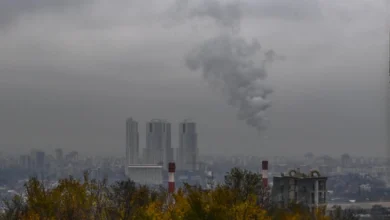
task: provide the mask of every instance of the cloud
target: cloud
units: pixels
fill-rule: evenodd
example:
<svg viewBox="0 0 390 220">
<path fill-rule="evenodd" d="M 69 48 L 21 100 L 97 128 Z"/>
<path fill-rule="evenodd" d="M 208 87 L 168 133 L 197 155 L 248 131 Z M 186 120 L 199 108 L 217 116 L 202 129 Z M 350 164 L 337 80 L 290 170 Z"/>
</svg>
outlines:
<svg viewBox="0 0 390 220">
<path fill-rule="evenodd" d="M 26 0 L 15 1 L 11 0 L 4 0 L 0 2 L 0 29 L 8 28 L 16 23 L 25 15 L 39 14 L 43 13 L 64 14 L 71 10 L 80 10 L 93 3 L 93 0 L 36 0 L 32 1 Z"/>
<path fill-rule="evenodd" d="M 243 9 L 246 15 L 251 17 L 267 19 L 267 18 L 293 21 L 316 20 L 323 18 L 323 13 L 320 4 L 318 0 L 267 0 L 257 1 L 252 0 L 248 1 L 244 1 L 242 4 Z"/>
<path fill-rule="evenodd" d="M 28 90 L 14 91 L 21 87 L 48 88 L 44 93 L 52 100 L 61 95 L 63 100 L 71 100 L 75 97 L 90 94 L 107 94 L 103 96 L 93 95 L 99 106 L 87 105 L 82 109 L 75 110 L 73 114 L 83 114 L 100 110 L 98 115 L 89 117 L 87 121 L 100 121 L 102 117 L 109 117 L 116 114 L 123 102 L 129 104 L 107 131 L 101 132 L 115 144 L 122 146 L 121 134 L 123 126 L 116 127 L 121 120 L 128 115 L 137 103 L 142 102 L 143 96 L 164 98 L 165 102 L 150 102 L 145 109 L 154 109 L 147 113 L 139 107 L 138 115 L 144 119 L 160 114 L 172 118 L 187 114 L 196 114 L 183 106 L 188 104 L 192 109 L 203 108 L 204 115 L 198 113 L 199 120 L 206 119 L 202 139 L 206 145 L 224 146 L 228 149 L 236 149 L 233 143 L 246 145 L 248 149 L 257 145 L 257 136 L 236 121 L 234 114 L 215 94 L 202 92 L 201 76 L 190 72 L 185 66 L 185 56 L 191 48 L 216 34 L 216 27 L 224 23 L 213 22 L 210 18 L 195 19 L 195 24 L 184 22 L 166 29 L 163 25 L 170 20 L 180 20 L 183 14 L 177 13 L 173 19 L 165 13 L 173 1 L 149 0 L 80 0 L 62 1 L 56 0 L 20 1 L 0 0 L 0 81 L 11 87 L 2 89 L 2 98 L 7 101 L 7 114 L 2 116 L 15 124 L 15 132 L 22 124 L 25 132 L 17 133 L 21 142 L 29 130 L 36 130 L 39 135 L 40 120 L 45 120 L 44 116 L 50 109 L 43 109 L 43 114 L 31 112 L 30 123 L 25 123 L 18 118 L 26 111 L 40 109 L 36 104 L 32 107 L 22 101 L 15 107 L 12 94 L 18 93 L 20 97 L 27 97 Z M 269 143 L 276 151 L 287 145 L 304 145 L 307 135 L 295 128 L 296 124 L 306 125 L 305 130 L 315 130 L 316 134 L 346 132 L 349 123 L 343 123 L 342 129 L 333 129 L 332 123 L 340 123 L 335 115 L 349 115 L 352 110 L 355 115 L 349 119 L 354 122 L 348 137 L 353 137 L 353 128 L 359 126 L 358 122 L 369 114 L 376 115 L 368 128 L 377 133 L 379 117 L 373 106 L 379 102 L 367 99 L 377 96 L 382 65 L 387 70 L 388 31 L 386 27 L 386 9 L 383 2 L 370 0 L 319 0 L 315 1 L 293 0 L 244 0 L 239 4 L 242 14 L 235 14 L 241 18 L 241 34 L 246 39 L 258 38 L 264 51 L 271 48 L 287 57 L 286 61 L 273 65 L 268 78 L 275 87 L 272 95 L 273 107 L 269 110 L 272 127 L 269 131 L 277 142 Z M 227 15 L 232 12 L 216 10 L 210 1 L 211 9 L 224 21 L 236 21 Z M 60 118 L 69 123 L 67 129 L 72 129 L 72 122 L 81 123 L 82 115 L 75 120 L 71 114 Z M 97 142 L 102 141 L 87 123 L 82 125 L 88 137 L 96 137 Z M 62 142 L 61 135 L 54 129 L 50 129 L 54 141 Z M 358 145 L 362 141 L 345 138 L 345 146 Z M 178 87 L 184 82 L 198 86 L 188 92 L 183 86 Z M 321 144 L 326 147 L 332 137 L 323 137 Z M 306 103 L 307 98 L 323 101 L 320 109 L 318 102 Z M 84 137 L 70 135 L 66 137 L 76 142 Z M 237 132 L 246 137 L 245 144 L 235 136 Z M 19 110 L 18 115 L 12 115 L 13 109 L 21 106 L 26 110 Z M 46 98 L 37 94 L 32 97 L 44 103 Z M 193 104 L 189 94 L 199 97 L 197 104 Z M 74 102 L 58 103 L 59 109 Z M 178 103 L 185 103 L 180 108 L 168 109 Z M 165 99 L 173 94 L 179 94 L 176 99 Z M 87 97 L 74 105 L 89 102 Z M 109 100 L 121 93 L 120 97 L 114 102 Z M 44 137 L 38 137 L 36 143 L 43 143 Z M 119 80 L 122 84 L 119 91 L 115 88 Z M 289 140 L 285 141 L 292 129 L 294 133 Z M 361 133 L 367 132 L 368 127 L 361 127 Z M 165 87 L 176 91 L 167 94 Z M 134 89 L 134 84 L 147 86 Z M 336 103 L 338 108 L 326 109 Z M 205 14 L 205 10 L 198 10 L 197 14 Z M 111 106 L 107 110 L 99 109 L 103 106 Z M 298 113 L 287 112 L 282 109 L 290 109 Z M 307 143 L 306 149 L 316 147 Z M 220 111 L 225 115 L 217 120 Z M 262 102 L 258 100 L 252 100 L 255 105 Z M 72 96 L 68 96 L 66 91 L 73 91 Z M 7 130 L 7 124 L 2 124 L 2 129 Z M 339 146 L 334 151 L 348 148 Z M 196 31 L 193 26 L 203 26 Z M 325 126 L 314 128 L 318 123 Z M 158 89 L 147 90 L 157 85 Z M 220 132 L 218 139 L 213 134 Z M 104 123 L 94 127 L 105 127 Z M 342 96 L 337 102 L 331 101 Z M 41 124 L 49 125 L 50 120 Z M 255 62 L 262 58 L 254 57 Z M 179 12 L 186 8 L 182 5 Z M 230 135 L 223 135 L 228 130 Z M 158 110 L 164 104 L 164 109 Z M 310 123 L 304 120 L 316 121 Z"/>
</svg>

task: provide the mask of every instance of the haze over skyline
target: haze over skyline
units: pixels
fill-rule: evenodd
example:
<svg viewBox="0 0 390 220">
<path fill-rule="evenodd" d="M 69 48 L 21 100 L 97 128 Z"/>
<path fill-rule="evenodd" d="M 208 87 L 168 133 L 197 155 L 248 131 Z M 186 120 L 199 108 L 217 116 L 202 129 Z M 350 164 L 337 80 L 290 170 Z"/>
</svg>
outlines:
<svg viewBox="0 0 390 220">
<path fill-rule="evenodd" d="M 39 0 L 34 3 L 23 1 L 0 1 L 0 145 L 3 152 L 20 152 L 35 148 L 50 150 L 61 147 L 65 150 L 75 150 L 100 154 L 122 155 L 125 150 L 125 119 L 131 117 L 139 122 L 140 146 L 145 147 L 145 123 L 154 118 L 162 118 L 172 123 L 172 147 L 178 147 L 178 123 L 188 117 L 197 123 L 200 153 L 275 155 L 301 154 L 310 151 L 316 154 L 337 155 L 346 152 L 352 155 L 362 155 L 383 156 L 386 152 L 386 103 L 388 60 L 388 36 L 385 1 L 357 0 L 338 1 L 334 0 L 289 0 L 240 1 L 242 12 L 240 34 L 248 40 L 257 37 L 263 49 L 273 49 L 286 57 L 286 61 L 274 63 L 268 70 L 268 82 L 275 91 L 269 96 L 272 104 L 266 113 L 271 123 L 260 137 L 256 130 L 236 118 L 237 112 L 218 91 L 214 91 L 203 79 L 200 71 L 190 71 L 185 65 L 185 57 L 194 46 L 214 36 L 218 31 L 215 23 L 210 19 L 187 20 L 172 12 L 175 1 L 141 0 L 126 1 L 122 0 L 107 1 L 93 0 L 72 1 L 58 0 Z"/>
</svg>

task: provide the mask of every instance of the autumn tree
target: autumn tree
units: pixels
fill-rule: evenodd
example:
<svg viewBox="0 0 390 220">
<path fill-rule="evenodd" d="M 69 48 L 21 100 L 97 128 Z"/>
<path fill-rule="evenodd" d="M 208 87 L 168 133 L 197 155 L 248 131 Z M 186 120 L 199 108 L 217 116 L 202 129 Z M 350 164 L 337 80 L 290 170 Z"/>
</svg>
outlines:
<svg viewBox="0 0 390 220">
<path fill-rule="evenodd" d="M 257 196 L 254 194 L 247 195 L 247 200 L 237 200 L 236 195 L 230 188 L 224 185 L 218 185 L 212 190 L 204 190 L 198 186 L 192 186 L 185 184 L 183 188 L 179 189 L 177 193 L 174 194 L 174 203 L 164 207 L 163 203 L 153 203 L 149 210 L 149 215 L 154 219 L 197 220 L 217 220 L 221 219 L 225 220 L 234 220 L 255 219 L 259 220 L 271 218 L 267 216 L 266 210 L 262 209 L 257 203 Z M 155 210 L 159 210 L 157 214 Z"/>
<path fill-rule="evenodd" d="M 152 202 L 163 201 L 166 195 L 165 190 L 158 189 L 154 190 L 144 185 L 135 185 L 137 184 L 129 179 L 125 181 L 119 181 L 112 185 L 111 186 L 107 196 L 109 203 L 107 208 L 107 212 L 110 219 L 131 219 L 136 218 L 140 216 L 144 216 L 147 208 Z"/>
<path fill-rule="evenodd" d="M 17 220 L 19 219 L 27 213 L 27 205 L 23 202 L 23 198 L 21 196 L 17 195 L 10 200 L 5 200 L 3 201 L 6 209 L 6 212 L 2 214 L 0 214 L 0 220 Z"/>
<path fill-rule="evenodd" d="M 41 219 L 50 219 L 54 217 L 54 213 L 56 208 L 55 205 L 50 198 L 50 195 L 48 191 L 45 187 L 43 183 L 38 180 L 37 178 L 33 177 L 25 184 L 25 188 L 27 200 L 26 202 L 27 208 L 28 206 L 27 212 L 25 217 L 28 218 L 28 216 L 37 215 L 41 217 L 43 218 Z"/>
<path fill-rule="evenodd" d="M 57 187 L 48 188 L 34 177 L 25 184 L 26 194 L 26 200 L 16 196 L 13 200 L 6 202 L 7 210 L 0 219 L 57 220 L 79 219 L 110 220 L 200 220 L 286 220 L 294 219 L 301 220 L 326 220 L 330 219 L 341 220 L 354 220 L 355 218 L 346 218 L 348 215 L 340 209 L 329 216 L 326 216 L 324 206 L 315 209 L 299 204 L 292 204 L 284 210 L 271 205 L 269 198 L 269 190 L 263 187 L 261 175 L 234 167 L 225 177 L 225 182 L 214 187 L 210 190 L 206 190 L 199 186 L 193 186 L 186 184 L 171 195 L 163 188 L 153 189 L 143 185 L 138 185 L 130 180 L 120 181 L 108 186 L 107 180 L 90 180 L 86 172 L 82 181 L 71 177 L 59 180 Z"/>
<path fill-rule="evenodd" d="M 265 209 L 271 208 L 270 193 L 268 188 L 264 188 L 261 174 L 238 168 L 234 168 L 225 175 L 224 185 L 235 194 L 235 198 L 242 201 L 246 201 L 250 195 L 256 195 L 257 199 L 257 203 Z"/>
<path fill-rule="evenodd" d="M 107 208 L 107 210 L 112 219 L 129 219 L 133 210 L 131 203 L 136 190 L 136 186 L 134 182 L 129 180 L 125 181 L 123 181 L 117 182 L 111 186 L 110 192 L 108 194 L 108 198 L 110 201 L 109 205 Z"/>
<path fill-rule="evenodd" d="M 88 182 L 80 183 L 82 182 L 71 177 L 68 178 L 59 180 L 58 184 L 55 188 L 51 189 L 46 188 L 41 182 L 33 178 L 25 185 L 26 189 L 27 202 L 26 202 L 28 209 L 24 219 L 30 219 L 34 216 L 38 216 L 42 219 L 92 219 L 94 216 L 97 201 L 93 192 L 90 188 L 92 184 Z"/>
</svg>

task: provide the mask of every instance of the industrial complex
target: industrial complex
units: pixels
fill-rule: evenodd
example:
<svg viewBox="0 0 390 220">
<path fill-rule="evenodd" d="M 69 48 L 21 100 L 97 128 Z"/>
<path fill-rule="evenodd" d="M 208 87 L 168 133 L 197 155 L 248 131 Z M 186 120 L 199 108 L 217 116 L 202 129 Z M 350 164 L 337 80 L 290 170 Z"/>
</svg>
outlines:
<svg viewBox="0 0 390 220">
<path fill-rule="evenodd" d="M 189 120 L 185 120 L 178 125 L 179 143 L 175 158 L 173 149 L 171 145 L 171 124 L 164 120 L 154 119 L 146 123 L 146 145 L 142 155 L 139 154 L 140 150 L 139 141 L 138 122 L 131 118 L 126 120 L 126 163 L 125 172 L 126 176 L 138 184 L 155 185 L 168 185 L 169 192 L 173 192 L 177 180 L 179 187 L 182 182 L 204 186 L 207 189 L 211 189 L 215 183 L 213 177 L 213 171 L 205 169 L 204 172 L 199 169 L 198 160 L 198 153 L 196 123 Z M 313 207 L 317 207 L 326 204 L 327 191 L 326 186 L 327 177 L 320 175 L 319 171 L 311 171 L 307 175 L 299 170 L 292 170 L 286 174 L 282 171 L 281 176 L 273 176 L 272 182 L 269 184 L 268 173 L 268 160 L 263 160 L 261 169 L 258 174 L 261 174 L 264 188 L 270 190 L 272 200 L 282 207 L 286 206 L 291 202 L 305 203 Z"/>
</svg>

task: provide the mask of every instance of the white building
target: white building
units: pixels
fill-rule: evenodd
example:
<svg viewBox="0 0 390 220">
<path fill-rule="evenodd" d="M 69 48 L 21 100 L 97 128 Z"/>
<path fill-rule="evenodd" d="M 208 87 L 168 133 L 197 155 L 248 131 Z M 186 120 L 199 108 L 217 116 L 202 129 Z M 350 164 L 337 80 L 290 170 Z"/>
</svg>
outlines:
<svg viewBox="0 0 390 220">
<path fill-rule="evenodd" d="M 134 120 L 132 118 L 128 118 L 126 122 L 126 165 L 137 164 L 139 163 L 138 158 L 139 160 L 139 140 L 138 123 Z"/>
<path fill-rule="evenodd" d="M 136 183 L 150 185 L 159 185 L 163 184 L 163 174 L 162 169 L 164 168 L 160 165 L 129 165 L 127 168 L 128 177 L 133 181 Z"/>
<path fill-rule="evenodd" d="M 173 161 L 173 150 L 171 146 L 171 123 L 158 119 L 154 119 L 146 124 L 146 147 L 144 153 L 145 163 L 152 164 L 159 164 L 163 166 L 163 169 L 167 169 L 168 163 Z"/>
<path fill-rule="evenodd" d="M 179 124 L 179 147 L 177 153 L 177 161 L 178 167 L 177 165 L 178 170 L 197 170 L 198 153 L 197 140 L 196 123 L 188 121 L 185 121 Z"/>
</svg>

